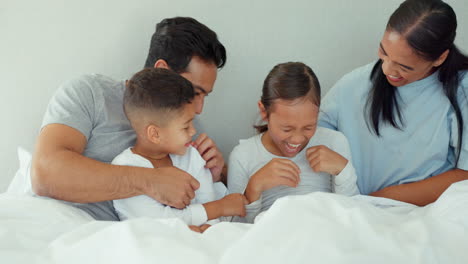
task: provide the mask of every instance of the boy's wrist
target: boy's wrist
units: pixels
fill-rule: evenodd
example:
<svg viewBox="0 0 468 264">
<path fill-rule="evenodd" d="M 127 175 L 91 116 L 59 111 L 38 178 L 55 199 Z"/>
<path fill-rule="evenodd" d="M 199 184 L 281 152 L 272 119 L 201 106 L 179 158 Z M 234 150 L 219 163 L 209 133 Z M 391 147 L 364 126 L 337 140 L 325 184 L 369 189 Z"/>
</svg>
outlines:
<svg viewBox="0 0 468 264">
<path fill-rule="evenodd" d="M 223 213 L 223 208 L 221 200 L 216 200 L 218 201 L 214 201 L 203 204 L 204 207 L 208 218 L 208 220 L 216 219 L 222 216 L 224 216 Z"/>
</svg>

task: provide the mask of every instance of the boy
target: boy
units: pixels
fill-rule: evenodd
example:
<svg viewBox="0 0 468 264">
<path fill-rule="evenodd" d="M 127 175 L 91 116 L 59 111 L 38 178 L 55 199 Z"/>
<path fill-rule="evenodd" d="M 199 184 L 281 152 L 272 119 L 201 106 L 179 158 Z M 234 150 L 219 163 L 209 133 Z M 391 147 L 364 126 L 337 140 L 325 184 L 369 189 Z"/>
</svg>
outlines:
<svg viewBox="0 0 468 264">
<path fill-rule="evenodd" d="M 195 96 L 194 88 L 189 81 L 172 71 L 160 68 L 147 68 L 134 75 L 127 85 L 124 95 L 124 111 L 137 136 L 136 145 L 125 150 L 113 160 L 111 164 L 152 168 L 159 168 L 173 166 L 186 171 L 195 177 L 200 182 L 200 187 L 196 192 L 191 204 L 184 209 L 176 209 L 158 202 L 148 196 L 142 195 L 114 201 L 114 206 L 121 220 L 141 216 L 160 218 L 166 218 L 177 217 L 192 226 L 192 230 L 203 231 L 208 227 L 204 223 L 212 224 L 218 222 L 217 218 L 224 216 L 244 216 L 246 200 L 244 196 L 238 193 L 225 196 L 226 189 L 221 183 L 213 184 L 212 176 L 209 169 L 205 168 L 205 162 L 197 150 L 191 146 L 192 137 L 196 132 L 192 122 L 195 115 L 195 110 L 192 101 Z"/>
<path fill-rule="evenodd" d="M 98 74 L 80 76 L 65 83 L 58 89 L 48 105 L 37 141 L 31 169 L 32 190 L 38 195 L 54 198 L 81 209 L 97 220 L 118 221 L 119 219 L 111 201 L 141 195 L 147 195 L 160 202 L 181 209 L 187 207 L 200 185 L 190 174 L 175 167 L 168 167 L 160 169 L 110 165 L 111 160 L 124 150 L 135 144 L 136 136 L 123 111 L 123 95 L 126 87 L 125 81 L 117 80 Z M 158 23 L 151 40 L 145 68 L 164 68 L 173 70 L 191 82 L 196 93 L 193 103 L 196 114 L 201 114 L 206 96 L 213 91 L 217 73 L 226 63 L 226 50 L 214 31 L 193 18 L 187 17 L 165 18 Z M 195 138 L 194 145 L 201 154 L 211 172 L 215 183 L 221 179 L 224 160 L 221 153 L 213 140 L 204 133 Z"/>
</svg>

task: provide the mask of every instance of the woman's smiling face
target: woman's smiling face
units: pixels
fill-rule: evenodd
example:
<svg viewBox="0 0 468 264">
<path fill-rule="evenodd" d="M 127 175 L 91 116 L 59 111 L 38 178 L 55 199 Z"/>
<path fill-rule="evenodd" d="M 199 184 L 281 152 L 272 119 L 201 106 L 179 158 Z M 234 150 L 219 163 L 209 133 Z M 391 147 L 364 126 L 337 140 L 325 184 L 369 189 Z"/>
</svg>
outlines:
<svg viewBox="0 0 468 264">
<path fill-rule="evenodd" d="M 409 45 L 404 37 L 395 31 L 387 30 L 381 40 L 378 54 L 380 59 L 382 60 L 382 69 L 387 78 L 388 82 L 395 87 L 399 87 L 422 79 L 428 76 L 434 72 L 436 67 L 441 64 L 440 59 L 433 61 L 427 61 L 415 52 Z M 440 56 L 445 57 L 444 54 Z"/>
</svg>

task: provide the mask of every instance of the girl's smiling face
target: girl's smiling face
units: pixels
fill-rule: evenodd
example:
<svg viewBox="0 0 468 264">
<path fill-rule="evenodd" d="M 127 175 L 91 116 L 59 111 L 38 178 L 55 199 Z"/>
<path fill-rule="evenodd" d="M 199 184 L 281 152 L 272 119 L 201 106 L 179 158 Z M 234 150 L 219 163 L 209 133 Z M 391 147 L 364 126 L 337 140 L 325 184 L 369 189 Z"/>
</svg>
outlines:
<svg viewBox="0 0 468 264">
<path fill-rule="evenodd" d="M 307 146 L 309 141 L 315 133 L 317 126 L 319 107 L 310 100 L 304 97 L 292 100 L 276 99 L 270 107 L 270 113 L 268 114 L 260 101 L 259 104 L 260 112 L 263 119 L 268 122 L 268 129 L 262 137 L 262 142 L 268 151 L 274 155 L 288 157 L 293 157 Z"/>
</svg>

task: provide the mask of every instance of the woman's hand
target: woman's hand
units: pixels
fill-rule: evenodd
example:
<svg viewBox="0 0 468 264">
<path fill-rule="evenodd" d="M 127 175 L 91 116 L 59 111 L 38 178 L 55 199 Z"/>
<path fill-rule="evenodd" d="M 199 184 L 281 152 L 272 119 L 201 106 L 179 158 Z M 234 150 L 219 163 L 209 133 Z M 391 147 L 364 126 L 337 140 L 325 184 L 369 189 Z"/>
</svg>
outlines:
<svg viewBox="0 0 468 264">
<path fill-rule="evenodd" d="M 287 159 L 278 158 L 274 158 L 268 163 L 256 172 L 250 179 L 248 184 L 246 188 L 245 194 L 250 203 L 251 203 L 259 199 L 260 196 L 263 191 L 282 185 L 292 187 L 296 187 L 300 180 L 300 170 L 298 166 L 292 161 Z"/>
<path fill-rule="evenodd" d="M 307 149 L 306 154 L 307 159 L 312 170 L 316 172 L 324 172 L 328 173 L 332 175 L 338 175 L 344 169 L 348 162 L 348 160 L 336 152 L 323 145 L 318 145 L 320 146 L 315 146 Z"/>
</svg>

